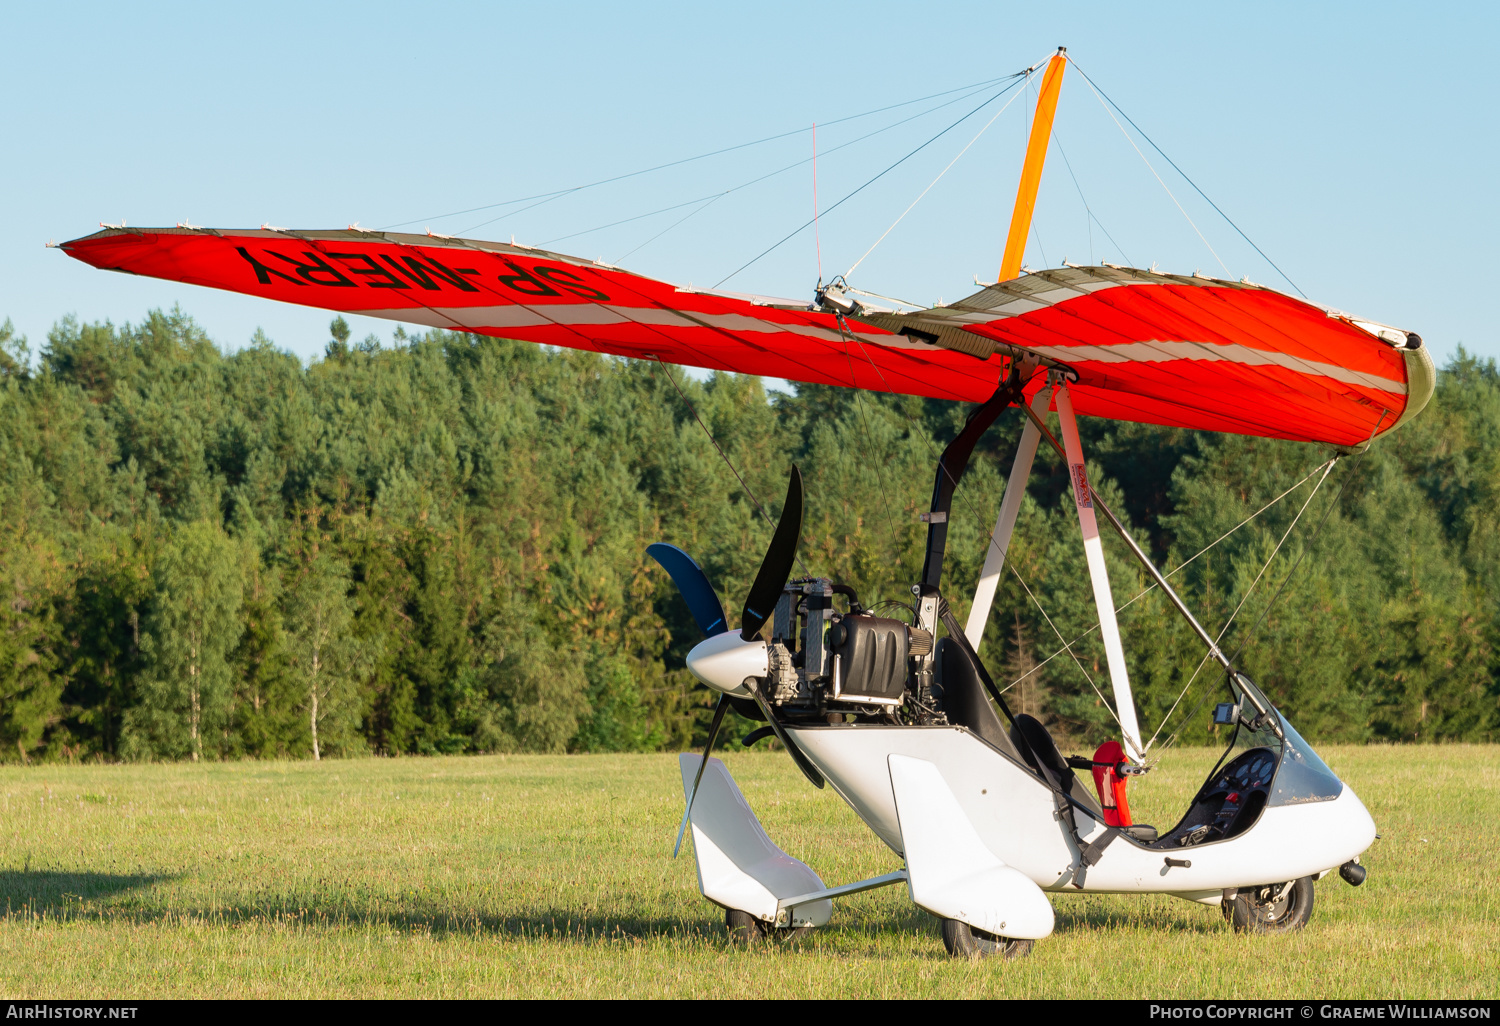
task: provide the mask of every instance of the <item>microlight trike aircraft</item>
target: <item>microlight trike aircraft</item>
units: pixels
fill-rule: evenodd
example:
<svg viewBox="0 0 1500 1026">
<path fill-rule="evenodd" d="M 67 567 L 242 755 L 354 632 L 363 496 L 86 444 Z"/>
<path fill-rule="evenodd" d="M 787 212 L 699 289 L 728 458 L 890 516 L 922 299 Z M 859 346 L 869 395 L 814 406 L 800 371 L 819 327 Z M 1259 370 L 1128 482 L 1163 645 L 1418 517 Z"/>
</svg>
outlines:
<svg viewBox="0 0 1500 1026">
<path fill-rule="evenodd" d="M 1419 413 L 1434 391 L 1435 370 L 1419 336 L 1249 283 L 1106 264 L 1027 272 L 1021 265 L 1067 57 L 1062 49 L 1046 65 L 998 281 L 955 303 L 905 311 L 877 305 L 841 278 L 818 286 L 812 303 L 665 284 L 609 265 L 515 244 L 379 231 L 109 227 L 60 248 L 94 267 L 219 288 L 290 303 L 645 360 L 979 404 L 937 462 L 924 561 L 907 620 L 871 615 L 848 584 L 814 576 L 792 579 L 802 521 L 802 481 L 795 467 L 769 550 L 732 630 L 717 593 L 689 554 L 662 542 L 649 549 L 674 580 L 705 637 L 687 656 L 689 672 L 719 694 L 704 753 L 679 757 L 686 806 L 676 845 L 690 826 L 700 888 L 740 938 L 798 934 L 829 922 L 834 898 L 904 882 L 914 903 L 941 919 L 944 944 L 953 955 L 1017 957 L 1054 929 L 1051 895 L 1106 892 L 1163 893 L 1220 908 L 1238 930 L 1279 933 L 1304 926 L 1313 911 L 1314 882 L 1334 871 L 1356 886 L 1366 874 L 1358 859 L 1376 836 L 1372 817 L 1253 680 L 1236 666 L 1089 483 L 1078 415 L 1316 443 L 1355 453 Z M 1090 757 L 1064 756 L 1040 720 L 1013 713 L 978 652 L 1036 451 L 1043 441 L 1061 456 L 1069 475 L 1121 737 L 1104 740 Z M 1101 518 L 1199 638 L 1222 672 L 1222 698 L 1213 717 L 1233 738 L 1176 825 L 1163 829 L 1132 822 L 1126 789 L 1148 768 L 1099 531 Z M 727 709 L 764 723 L 745 740 L 774 735 L 812 784 L 831 787 L 902 862 L 899 870 L 835 887 L 773 843 L 713 748 Z M 951 502 L 979 437 L 1012 405 L 1026 418 L 966 624 L 960 624 L 942 589 Z"/>
</svg>

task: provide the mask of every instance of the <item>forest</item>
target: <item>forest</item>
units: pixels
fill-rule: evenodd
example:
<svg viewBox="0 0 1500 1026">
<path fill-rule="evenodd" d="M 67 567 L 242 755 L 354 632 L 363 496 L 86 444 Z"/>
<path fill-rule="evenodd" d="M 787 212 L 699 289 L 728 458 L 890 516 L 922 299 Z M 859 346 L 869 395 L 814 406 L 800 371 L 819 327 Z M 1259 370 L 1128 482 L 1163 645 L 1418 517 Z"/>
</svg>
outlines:
<svg viewBox="0 0 1500 1026">
<path fill-rule="evenodd" d="M 703 739 L 712 699 L 681 668 L 699 634 L 671 581 L 644 551 L 653 540 L 675 543 L 702 563 L 734 621 L 772 532 L 791 464 L 800 466 L 808 492 L 801 555 L 811 572 L 853 585 L 864 604 L 898 612 L 919 569 L 936 457 L 968 413 L 961 404 L 811 386 L 768 392 L 759 380 L 439 331 L 354 342 L 343 319 L 333 321 L 323 358 L 306 365 L 262 335 L 230 352 L 177 309 L 122 326 L 63 318 L 35 349 L 6 322 L 0 344 L 0 758 L 11 762 L 308 758 L 439 753 L 673 750 Z M 1245 668 L 1308 738 L 1344 742 L 1500 740 L 1500 370 L 1461 350 L 1443 366 L 1430 408 L 1363 452 L 1083 418 L 1093 483 L 1163 568 L 1192 607 Z M 1077 526 L 1059 463 L 1043 447 L 981 652 L 1013 707 L 1039 715 L 1061 736 L 1095 744 L 1115 731 Z M 1210 743 L 1224 678 L 1114 537 L 1104 541 L 1144 734 L 1160 743 Z M 944 592 L 964 619 L 1021 424 L 1013 409 L 987 434 L 953 504 Z"/>
</svg>

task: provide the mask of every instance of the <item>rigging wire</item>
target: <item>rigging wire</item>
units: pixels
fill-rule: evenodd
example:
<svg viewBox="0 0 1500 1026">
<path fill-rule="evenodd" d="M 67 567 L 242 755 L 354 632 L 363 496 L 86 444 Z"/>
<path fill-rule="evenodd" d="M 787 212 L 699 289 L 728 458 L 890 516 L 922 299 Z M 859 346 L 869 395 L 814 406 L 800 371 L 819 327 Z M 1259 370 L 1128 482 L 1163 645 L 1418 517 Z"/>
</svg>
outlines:
<svg viewBox="0 0 1500 1026">
<path fill-rule="evenodd" d="M 580 231 L 545 242 L 544 246 L 674 210 L 715 197 L 721 197 L 744 189 L 808 163 L 810 158 L 802 158 L 775 170 L 760 175 L 720 192 L 677 203 L 638 215 Z M 972 90 L 960 96 L 849 140 L 825 151 L 824 156 L 852 146 L 966 99 L 981 90 Z M 579 190 L 564 190 L 521 209 L 509 212 L 464 229 L 459 234 L 465 234 L 563 197 Z"/>
<path fill-rule="evenodd" d="M 1322 475 L 1286 529 L 1282 536 L 1214 640 L 1215 649 L 1224 638 L 1237 616 L 1256 589 L 1277 555 L 1331 472 L 1334 461 L 1329 461 Z M 1172 714 L 1185 696 L 1212 655 L 1211 651 L 1205 653 L 1197 667 L 1145 746 L 1145 752 L 1149 752 Z"/>
<path fill-rule="evenodd" d="M 553 198 L 620 181 L 797 135 L 808 130 L 799 128 L 750 141 L 580 185 L 469 208 L 388 225 L 380 230 L 386 230 L 483 211 L 539 199 Z M 959 92 L 983 89 L 1014 76 L 1000 76 L 857 114 L 825 122 L 825 126 L 844 123 Z"/>
<path fill-rule="evenodd" d="M 1097 95 L 1103 97 L 1178 173 L 1262 258 L 1306 300 L 1307 294 L 1289 278 L 1273 260 L 1234 222 L 1224 212 L 1131 118 L 1100 89 L 1080 66 L 1070 56 L 1069 60 L 1084 78 Z"/>
<path fill-rule="evenodd" d="M 812 127 L 812 146 L 813 150 L 812 165 L 812 191 L 815 241 L 818 277 L 818 282 L 822 283 L 821 248 L 820 235 L 818 227 L 817 160 L 817 146 L 816 123 Z"/>
<path fill-rule="evenodd" d="M 1335 457 L 1315 467 L 1301 479 L 1176 567 L 1164 573 L 1164 577 L 1169 579 L 1258 517 L 1308 481 L 1321 470 L 1332 465 L 1339 457 Z M 1067 649 L 1058 649 L 1026 673 L 1012 681 L 1002 692 L 1010 689 L 1041 669 Z M 1156 589 L 1158 585 L 1153 582 L 1117 608 L 1116 613 L 1122 612 Z M 1077 643 L 1100 628 L 1098 621 L 1073 639 L 1071 643 Z"/>
<path fill-rule="evenodd" d="M 1140 157 L 1190 225 L 1224 271 L 1226 275 L 1232 274 L 1204 235 L 1143 152 L 1120 123 L 1090 79 L 1085 75 L 1085 80 L 1100 101 L 1102 107 L 1120 129 L 1123 135 Z"/>
<path fill-rule="evenodd" d="M 1093 252 L 1092 225 L 1097 224 L 1105 235 L 1124 259 L 1126 264 L 1133 264 L 1130 259 L 1093 212 L 1083 193 L 1079 182 L 1057 134 L 1054 129 L 1052 141 L 1056 144 L 1086 211 L 1086 224 L 1089 230 L 1090 252 L 1090 261 L 1093 262 Z"/>
<path fill-rule="evenodd" d="M 546 240 L 538 244 L 544 248 L 559 242 L 641 220 L 696 204 L 705 203 L 726 196 L 730 190 L 709 194 L 637 215 L 591 228 Z"/>
<path fill-rule="evenodd" d="M 1270 601 L 1248 633 L 1230 662 L 1235 662 L 1253 640 L 1255 635 L 1305 557 L 1311 545 L 1321 531 L 1333 509 L 1337 508 L 1338 502 L 1344 489 L 1352 478 L 1357 467 L 1351 467 L 1350 475 L 1347 475 L 1309 540 Z M 1385 410 L 1371 435 L 1372 440 L 1389 411 Z M 1363 456 L 1369 449 L 1369 442 L 1356 455 L 1356 459 Z"/>
<path fill-rule="evenodd" d="M 1017 93 L 999 109 L 959 152 L 865 252 L 843 275 L 846 280 L 854 271 L 884 240 L 890 233 L 965 154 L 1007 109 L 1024 94 Z"/>
<path fill-rule="evenodd" d="M 739 482 L 743 490 L 773 530 L 778 526 L 776 521 L 772 519 L 762 503 L 751 489 L 703 420 L 696 409 L 695 405 L 690 401 L 662 362 L 659 356 L 653 356 L 656 365 L 660 368 L 700 427 L 707 436 L 720 456 Z M 807 576 L 814 576 L 799 554 L 793 554 Z"/>
<path fill-rule="evenodd" d="M 1062 643 L 1078 668 L 1095 692 L 1101 703 L 1109 712 L 1123 731 L 1123 725 L 1116 710 L 1112 707 L 1074 652 L 1068 642 L 1064 639 L 1055 624 L 1015 568 L 1014 562 L 1008 561 L 1009 568 L 1028 596 Z"/>
<path fill-rule="evenodd" d="M 971 110 L 830 206 L 826 212 L 831 212 L 897 167 L 921 151 L 1015 87 L 1018 81 L 1018 76 L 1017 81 L 1007 85 Z M 718 288 L 807 228 L 813 221 L 808 220 L 712 286 Z"/>
<path fill-rule="evenodd" d="M 714 204 L 728 193 L 722 193 L 712 197 L 690 212 L 624 254 L 611 262 L 617 265 L 621 263 L 627 258 L 650 244 Z"/>
<path fill-rule="evenodd" d="M 1333 510 L 1337 508 L 1343 492 L 1359 467 L 1351 464 L 1350 474 L 1346 475 L 1311 535 L 1276 591 L 1238 649 L 1230 659 L 1231 665 L 1235 664 L 1254 638 L 1257 631 L 1279 599 L 1301 563 L 1326 524 Z M 1163 750 L 1171 746 L 1178 738 L 1183 728 L 1193 721 L 1211 693 L 1206 691 L 1179 727 L 1163 744 Z M 1364 447 L 1356 453 L 1356 461 L 1368 451 L 1371 443 L 1390 411 L 1384 409 Z M 1335 462 L 1342 457 L 1334 457 Z"/>
<path fill-rule="evenodd" d="M 924 305 L 854 287 L 845 282 L 845 286 L 848 291 L 856 294 L 878 299 L 884 300 L 915 309 L 922 309 Z"/>
</svg>

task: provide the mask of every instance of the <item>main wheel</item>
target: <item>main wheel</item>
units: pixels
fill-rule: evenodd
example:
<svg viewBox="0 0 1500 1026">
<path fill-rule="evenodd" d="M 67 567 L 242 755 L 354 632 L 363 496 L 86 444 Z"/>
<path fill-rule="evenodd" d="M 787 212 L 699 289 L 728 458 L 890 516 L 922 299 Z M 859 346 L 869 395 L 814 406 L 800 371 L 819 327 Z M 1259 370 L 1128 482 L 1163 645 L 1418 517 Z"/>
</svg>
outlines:
<svg viewBox="0 0 1500 1026">
<path fill-rule="evenodd" d="M 1223 902 L 1223 913 L 1237 932 L 1264 933 L 1288 933 L 1301 928 L 1310 920 L 1314 907 L 1314 881 L 1310 876 L 1284 883 L 1240 889 L 1235 898 Z"/>
<path fill-rule="evenodd" d="M 941 932 L 945 947 L 950 955 L 957 958 L 976 959 L 994 957 L 1010 960 L 1022 957 L 1029 953 L 1034 945 L 1034 941 L 1005 938 L 976 929 L 961 921 L 944 918 L 942 922 Z"/>
</svg>

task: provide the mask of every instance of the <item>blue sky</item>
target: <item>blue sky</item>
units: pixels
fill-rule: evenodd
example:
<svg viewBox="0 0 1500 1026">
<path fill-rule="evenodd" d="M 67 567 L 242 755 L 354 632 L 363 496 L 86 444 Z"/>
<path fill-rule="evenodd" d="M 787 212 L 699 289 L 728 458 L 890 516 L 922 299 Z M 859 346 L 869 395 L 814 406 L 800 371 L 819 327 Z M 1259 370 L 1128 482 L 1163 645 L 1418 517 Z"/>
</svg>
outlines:
<svg viewBox="0 0 1500 1026">
<path fill-rule="evenodd" d="M 978 4 L 536 5 L 266 2 L 253 5 L 4 5 L 0 10 L 5 86 L 0 116 L 7 153 L 0 167 L 0 311 L 39 346 L 58 317 L 134 322 L 150 309 L 181 304 L 226 349 L 242 346 L 259 326 L 280 346 L 309 359 L 322 353 L 331 314 L 187 286 L 98 272 L 43 246 L 92 232 L 99 224 L 324 227 L 397 225 L 542 245 L 675 281 L 711 286 L 803 222 L 813 209 L 812 123 L 819 122 L 818 198 L 824 209 L 995 93 L 965 90 L 847 121 L 839 119 L 1001 77 L 1066 46 L 1078 63 L 1313 300 L 1421 333 L 1441 361 L 1458 346 L 1500 357 L 1481 273 L 1498 218 L 1494 176 L 1500 76 L 1488 51 L 1500 22 L 1490 5 L 1301 4 L 1265 5 Z M 1027 262 L 1032 267 L 1106 260 L 1290 286 L 1136 135 L 1174 201 L 1075 70 L 1068 71 Z M 1029 98 L 1010 105 L 856 271 L 854 285 L 921 303 L 960 298 L 997 271 L 1022 156 Z M 1007 93 L 892 171 L 724 286 L 808 298 L 821 268 L 824 276 L 845 272 L 1008 100 Z M 588 183 L 784 132 L 783 138 L 528 205 L 440 215 Z M 355 318 L 355 332 L 390 338 L 392 323 Z"/>
</svg>

